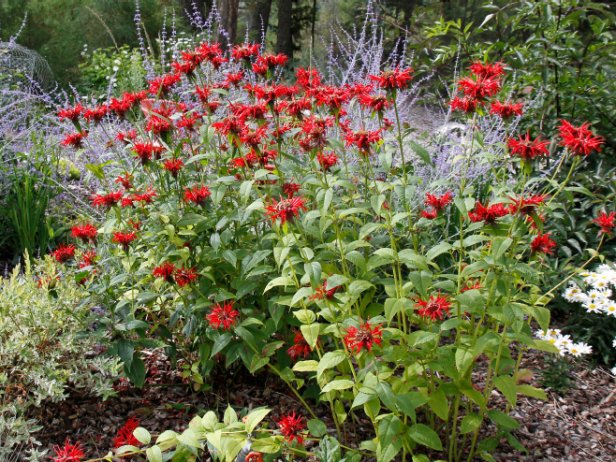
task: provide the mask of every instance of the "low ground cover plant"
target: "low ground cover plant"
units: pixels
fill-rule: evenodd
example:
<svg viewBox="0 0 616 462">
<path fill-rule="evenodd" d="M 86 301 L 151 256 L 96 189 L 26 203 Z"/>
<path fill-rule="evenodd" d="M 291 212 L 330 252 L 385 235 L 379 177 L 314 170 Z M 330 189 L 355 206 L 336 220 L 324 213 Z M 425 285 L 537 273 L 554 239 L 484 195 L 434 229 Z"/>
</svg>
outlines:
<svg viewBox="0 0 616 462">
<path fill-rule="evenodd" d="M 93 323 L 96 317 L 96 307 L 82 303 L 86 291 L 71 278 L 61 277 L 62 271 L 52 258 L 48 257 L 31 268 L 26 257 L 23 272 L 18 266 L 11 275 L 0 277 L 0 459 L 13 460 L 15 450 L 32 442 L 41 423 L 30 420 L 27 416 L 29 409 L 46 401 L 57 402 L 65 397 L 69 388 L 106 397 L 113 393 L 112 385 L 119 372 L 117 359 L 96 354 L 101 341 Z M 30 455 L 35 461 L 38 456 L 36 448 Z"/>
<path fill-rule="evenodd" d="M 148 374 L 139 350 L 161 346 L 182 365 L 184 376 L 198 388 L 207 389 L 209 375 L 215 367 L 245 367 L 254 374 L 263 369 L 280 377 L 302 405 L 270 426 L 264 420 L 270 410 L 256 408 L 242 418 L 230 407 L 220 422 L 214 411 L 195 418 L 181 435 L 170 431 L 153 438 L 144 428 L 133 428 L 134 441 L 115 449 L 115 455 L 141 454 L 149 460 L 193 460 L 202 449 L 218 460 L 272 460 L 284 453 L 290 457 L 315 455 L 323 460 L 472 460 L 477 456 L 492 461 L 490 451 L 502 440 L 520 448 L 512 432 L 520 425 L 510 414 L 520 395 L 543 398 L 543 391 L 524 383 L 520 362 L 527 349 L 557 351 L 550 341 L 533 335 L 536 328 L 549 330 L 550 313 L 546 306 L 556 288 L 546 292 L 546 280 L 559 253 L 558 200 L 569 191 L 571 176 L 583 168 L 589 156 L 599 156 L 604 141 L 585 123 L 560 120 L 558 133 L 516 133 L 515 128 L 525 104 L 508 93 L 506 64 L 475 61 L 459 80 L 450 106 L 462 123 L 458 137 L 441 135 L 420 141 L 400 118 L 401 107 L 412 89 L 413 69 L 402 64 L 345 85 L 329 85 L 316 69 L 297 69 L 294 85 L 278 80 L 287 57 L 262 53 L 256 44 L 238 45 L 225 54 L 219 44 L 204 42 L 172 64 L 172 72 L 150 79 L 148 89 L 124 95 L 92 108 L 76 104 L 57 113 L 72 129 L 61 141 L 69 149 L 81 150 L 100 143 L 116 152 L 116 161 L 100 169 L 105 187 L 90 198 L 104 217 L 99 223 L 85 216 L 72 227 L 72 240 L 56 248 L 52 255 L 101 308 L 100 324 L 112 339 L 107 353 L 121 358 L 125 374 L 140 387 Z M 344 426 L 360 417 L 371 421 L 371 437 L 357 445 L 346 440 Z M 595 217 L 601 236 L 591 259 L 614 231 L 614 215 L 601 203 Z M 56 461 L 81 460 L 86 455 L 69 440 L 57 449 Z M 311 396 L 330 407 L 333 428 L 328 429 L 312 410 Z M 507 402 L 501 407 L 493 399 L 496 390 Z"/>
</svg>

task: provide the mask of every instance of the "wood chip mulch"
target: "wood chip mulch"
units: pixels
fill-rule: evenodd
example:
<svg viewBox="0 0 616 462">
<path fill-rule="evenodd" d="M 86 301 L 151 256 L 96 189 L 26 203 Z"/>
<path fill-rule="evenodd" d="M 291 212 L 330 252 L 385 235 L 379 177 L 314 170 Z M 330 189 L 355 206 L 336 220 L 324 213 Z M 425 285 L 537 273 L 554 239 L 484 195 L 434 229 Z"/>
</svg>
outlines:
<svg viewBox="0 0 616 462">
<path fill-rule="evenodd" d="M 154 357 L 151 361 L 159 372 L 141 391 L 129 387 L 106 401 L 73 393 L 62 403 L 44 405 L 33 412 L 31 417 L 38 419 L 44 427 L 37 435 L 42 448 L 50 449 L 68 438 L 72 441 L 81 441 L 89 457 L 106 455 L 117 431 L 129 417 L 137 417 L 141 424 L 154 434 L 170 428 L 181 433 L 195 413 L 207 409 L 218 410 L 221 416 L 229 402 L 238 411 L 267 405 L 275 410 L 266 419 L 271 428 L 275 426 L 275 420 L 282 414 L 295 411 L 306 415 L 300 403 L 282 382 L 266 374 L 255 377 L 244 371 L 216 375 L 211 380 L 211 389 L 206 392 L 194 392 L 170 368 L 164 358 Z M 504 441 L 492 455 L 499 462 L 600 462 L 616 461 L 616 378 L 604 369 L 584 364 L 576 364 L 572 371 L 572 387 L 561 395 L 548 389 L 548 401 L 543 401 L 519 396 L 518 405 L 510 414 L 522 424 L 514 434 L 528 450 L 522 454 Z M 369 424 L 359 419 L 346 426 L 348 440 L 360 441 L 369 437 Z M 523 366 L 535 373 L 531 383 L 537 387 L 544 359 L 541 353 L 536 353 L 523 361 Z M 326 407 L 315 409 L 330 428 L 334 428 Z M 495 392 L 494 401 L 505 400 Z"/>
</svg>

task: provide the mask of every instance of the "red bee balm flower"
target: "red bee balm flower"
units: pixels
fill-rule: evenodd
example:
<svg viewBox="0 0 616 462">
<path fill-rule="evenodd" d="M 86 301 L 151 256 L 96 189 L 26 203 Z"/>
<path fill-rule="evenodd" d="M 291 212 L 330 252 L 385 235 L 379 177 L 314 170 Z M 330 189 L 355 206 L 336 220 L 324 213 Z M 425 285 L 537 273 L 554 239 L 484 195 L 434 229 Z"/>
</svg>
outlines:
<svg viewBox="0 0 616 462">
<path fill-rule="evenodd" d="M 468 114 L 473 113 L 476 109 L 477 106 L 480 102 L 476 99 L 470 97 L 466 97 L 461 98 L 457 97 L 453 98 L 450 104 L 452 110 L 457 111 L 455 110 L 464 112 Z"/>
<path fill-rule="evenodd" d="M 295 217 L 298 217 L 300 210 L 307 210 L 304 199 L 300 196 L 297 196 L 292 198 L 280 199 L 280 201 L 272 200 L 272 203 L 266 206 L 266 213 L 272 221 L 281 220 L 281 224 L 291 220 Z"/>
<path fill-rule="evenodd" d="M 452 202 L 453 195 L 452 192 L 447 192 L 440 196 L 431 194 L 426 192 L 425 205 L 426 205 L 431 207 L 437 211 L 441 211 L 448 205 Z"/>
<path fill-rule="evenodd" d="M 198 205 L 203 205 L 208 198 L 210 197 L 211 193 L 207 186 L 198 186 L 198 185 L 191 188 L 186 188 L 184 192 L 184 199 L 186 202 L 190 202 L 194 203 Z"/>
<path fill-rule="evenodd" d="M 68 438 L 65 442 L 63 447 L 58 446 L 54 446 L 53 449 L 56 454 L 52 459 L 53 462 L 80 462 L 85 456 L 80 443 L 71 444 Z"/>
<path fill-rule="evenodd" d="M 120 232 L 114 232 L 112 241 L 123 246 L 124 250 L 128 250 L 128 246 L 137 238 L 136 234 L 133 230 L 132 232 L 126 232 L 128 233 Z"/>
<path fill-rule="evenodd" d="M 297 331 L 294 336 L 294 344 L 286 350 L 292 361 L 296 361 L 301 358 L 305 359 L 309 356 L 312 350 L 306 341 L 302 333 Z"/>
<path fill-rule="evenodd" d="M 79 239 L 85 242 L 95 242 L 97 235 L 97 228 L 91 224 L 85 224 L 83 225 L 78 225 L 71 228 L 71 233 L 74 238 Z"/>
<path fill-rule="evenodd" d="M 567 148 L 575 155 L 583 155 L 587 156 L 594 151 L 600 152 L 601 148 L 604 143 L 604 138 L 600 136 L 594 136 L 593 132 L 589 129 L 589 123 L 584 123 L 578 127 L 573 126 L 572 124 L 565 120 L 561 120 L 561 124 L 559 128 L 560 135 L 562 139 L 561 145 Z"/>
<path fill-rule="evenodd" d="M 295 195 L 294 194 L 298 192 L 301 186 L 299 184 L 290 182 L 288 183 L 284 183 L 282 187 L 283 192 L 290 198 L 291 198 Z"/>
<path fill-rule="evenodd" d="M 345 344 L 349 350 L 359 353 L 363 349 L 370 351 L 372 348 L 373 344 L 381 345 L 382 341 L 382 330 L 380 325 L 373 326 L 368 322 L 366 322 L 362 324 L 361 323 L 359 328 L 352 326 L 346 329 L 346 334 L 344 338 Z"/>
<path fill-rule="evenodd" d="M 546 233 L 547 234 L 539 234 L 531 243 L 531 249 L 533 253 L 544 253 L 548 255 L 552 255 L 557 245 L 555 241 L 551 239 L 550 234 Z"/>
<path fill-rule="evenodd" d="M 484 100 L 489 97 L 493 96 L 501 90 L 501 84 L 495 77 L 478 77 L 474 79 L 470 77 L 465 77 L 458 82 L 459 88 L 467 97 L 478 100 Z"/>
<path fill-rule="evenodd" d="M 280 429 L 281 433 L 289 443 L 296 441 L 300 444 L 304 443 L 303 442 L 303 437 L 299 434 L 305 430 L 305 426 L 303 422 L 303 417 L 298 415 L 294 412 L 290 414 L 281 418 L 277 423 Z"/>
<path fill-rule="evenodd" d="M 92 196 L 91 201 L 93 206 L 100 207 L 105 207 L 109 208 L 117 204 L 122 198 L 123 192 L 121 191 L 116 191 L 107 194 L 101 195 L 97 194 Z"/>
<path fill-rule="evenodd" d="M 474 61 L 469 67 L 470 72 L 477 76 L 487 78 L 492 78 L 501 76 L 505 73 L 504 69 L 503 64 L 498 62 L 493 64 L 487 63 L 482 63 L 479 61 Z"/>
<path fill-rule="evenodd" d="M 75 133 L 66 135 L 61 142 L 62 145 L 66 147 L 71 146 L 75 148 L 79 148 L 83 147 L 83 140 L 88 136 L 88 132 L 79 132 Z"/>
<path fill-rule="evenodd" d="M 140 446 L 141 444 L 137 438 L 133 434 L 134 430 L 139 426 L 139 421 L 133 417 L 128 419 L 124 425 L 119 429 L 117 434 L 113 441 L 113 447 L 116 448 L 126 445 Z"/>
<path fill-rule="evenodd" d="M 174 178 L 176 178 L 178 174 L 178 173 L 184 165 L 184 162 L 180 159 L 168 159 L 163 162 L 163 166 L 165 170 L 169 171 Z"/>
<path fill-rule="evenodd" d="M 498 218 L 502 217 L 509 214 L 509 210 L 504 204 L 500 203 L 492 205 L 486 207 L 479 202 L 476 202 L 474 211 L 468 212 L 470 220 L 473 222 L 485 221 L 486 224 L 494 224 Z"/>
<path fill-rule="evenodd" d="M 382 88 L 388 90 L 408 88 L 409 84 L 413 77 L 412 74 L 413 70 L 411 67 L 402 70 L 397 67 L 395 69 L 383 72 L 377 76 L 371 75 L 368 77 L 375 82 Z"/>
<path fill-rule="evenodd" d="M 186 268 L 182 267 L 177 269 L 175 273 L 175 279 L 178 286 L 183 287 L 195 281 L 198 276 L 194 268 Z"/>
<path fill-rule="evenodd" d="M 370 153 L 371 146 L 381 141 L 381 130 L 374 131 L 366 131 L 350 132 L 345 135 L 345 140 L 346 146 L 356 146 L 360 150 L 362 154 L 366 155 Z"/>
<path fill-rule="evenodd" d="M 338 161 L 338 157 L 333 153 L 327 154 L 321 153 L 317 153 L 317 160 L 321 167 L 325 171 L 329 170 L 336 165 Z"/>
<path fill-rule="evenodd" d="M 490 113 L 498 116 L 504 119 L 508 119 L 514 116 L 521 116 L 523 112 L 523 103 L 502 103 L 498 101 L 494 101 L 491 105 Z"/>
<path fill-rule="evenodd" d="M 174 282 L 173 276 L 177 268 L 170 262 L 166 262 L 154 268 L 152 275 L 158 278 L 162 278 L 166 281 L 170 283 Z"/>
<path fill-rule="evenodd" d="M 444 319 L 445 315 L 449 313 L 451 306 L 450 302 L 444 297 L 438 295 L 436 296 L 430 296 L 428 300 L 418 300 L 416 306 L 419 307 L 418 312 L 420 316 L 434 320 L 438 319 L 440 320 Z"/>
<path fill-rule="evenodd" d="M 601 212 L 592 222 L 596 224 L 601 228 L 600 233 L 608 234 L 612 233 L 616 225 L 615 220 L 616 222 L 616 212 L 611 212 L 608 214 L 605 212 Z"/>
<path fill-rule="evenodd" d="M 510 206 L 510 210 L 512 214 L 517 212 L 523 215 L 529 215 L 535 211 L 537 207 L 543 204 L 545 200 L 548 196 L 546 195 L 539 194 L 528 197 L 511 198 L 514 203 Z"/>
<path fill-rule="evenodd" d="M 227 301 L 222 304 L 218 304 L 214 305 L 210 313 L 206 317 L 206 318 L 212 327 L 217 329 L 230 330 L 232 326 L 236 323 L 239 315 L 239 312 L 233 308 L 234 301 Z"/>
<path fill-rule="evenodd" d="M 507 145 L 512 156 L 517 156 L 526 160 L 541 156 L 548 156 L 549 152 L 547 148 L 549 141 L 543 140 L 538 137 L 533 140 L 530 139 L 530 135 L 527 131 L 526 135 L 522 136 L 516 139 L 514 138 L 508 138 Z"/>
<path fill-rule="evenodd" d="M 61 263 L 65 262 L 74 258 L 76 247 L 71 244 L 68 245 L 62 244 L 57 247 L 51 254 L 57 261 Z"/>
</svg>

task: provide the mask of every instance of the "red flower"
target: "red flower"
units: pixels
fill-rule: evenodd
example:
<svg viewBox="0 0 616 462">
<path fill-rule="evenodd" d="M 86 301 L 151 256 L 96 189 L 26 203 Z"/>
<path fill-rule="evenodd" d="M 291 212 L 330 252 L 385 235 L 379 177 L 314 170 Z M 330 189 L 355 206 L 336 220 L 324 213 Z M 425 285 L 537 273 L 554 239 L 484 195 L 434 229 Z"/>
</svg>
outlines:
<svg viewBox="0 0 616 462">
<path fill-rule="evenodd" d="M 72 244 L 65 245 L 67 244 L 60 244 L 51 254 L 57 262 L 63 263 L 74 258 L 76 247 Z"/>
<path fill-rule="evenodd" d="M 594 219 L 592 221 L 600 227 L 600 233 L 608 234 L 612 233 L 616 225 L 615 220 L 616 222 L 616 212 L 611 212 L 608 214 L 603 211 Z"/>
<path fill-rule="evenodd" d="M 397 66 L 394 70 L 384 71 L 378 76 L 371 75 L 368 77 L 382 88 L 388 90 L 407 88 L 413 77 L 411 74 L 414 70 L 409 67 L 401 71 Z"/>
<path fill-rule="evenodd" d="M 589 129 L 589 123 L 584 123 L 578 127 L 573 126 L 572 124 L 565 120 L 561 120 L 561 124 L 559 128 L 560 135 L 562 139 L 561 145 L 567 148 L 575 155 L 583 155 L 587 156 L 594 151 L 601 152 L 601 148 L 604 143 L 604 138 L 600 136 L 594 136 L 593 132 Z"/>
<path fill-rule="evenodd" d="M 210 197 L 211 193 L 207 186 L 201 186 L 197 185 L 190 188 L 186 188 L 184 191 L 184 199 L 186 202 L 190 202 L 194 203 L 198 205 L 203 205 L 208 198 Z"/>
<path fill-rule="evenodd" d="M 298 217 L 300 210 L 307 210 L 304 198 L 300 196 L 286 199 L 280 198 L 280 202 L 272 198 L 272 203 L 266 206 L 266 213 L 272 221 L 281 220 L 281 224 L 291 220 L 295 217 Z"/>
<path fill-rule="evenodd" d="M 336 286 L 332 288 L 328 289 L 327 286 L 327 281 L 325 280 L 322 284 L 315 289 L 315 293 L 310 297 L 310 300 L 322 300 L 325 298 L 329 300 L 333 299 L 334 295 L 342 286 Z"/>
<path fill-rule="evenodd" d="M 161 278 L 170 283 L 174 282 L 173 276 L 176 270 L 176 266 L 169 262 L 166 262 L 154 268 L 152 275 L 156 277 Z"/>
<path fill-rule="evenodd" d="M 430 210 L 422 210 L 421 212 L 421 216 L 424 218 L 431 220 L 432 220 L 438 217 L 438 213 L 437 211 L 433 209 L 428 209 Z"/>
<path fill-rule="evenodd" d="M 89 266 L 93 266 L 95 264 L 95 260 L 97 256 L 96 252 L 94 250 L 91 250 L 87 251 L 82 254 L 82 258 L 79 264 L 79 268 L 84 268 Z"/>
<path fill-rule="evenodd" d="M 443 320 L 446 314 L 448 315 L 451 307 L 450 301 L 440 295 L 434 296 L 430 296 L 428 300 L 418 300 L 416 306 L 419 307 L 418 314 L 423 317 L 428 318 L 434 321 L 435 319 Z"/>
<path fill-rule="evenodd" d="M 159 157 L 165 148 L 161 145 L 156 144 L 149 142 L 143 143 L 133 143 L 133 151 L 140 160 L 143 166 L 151 160 L 153 156 Z"/>
<path fill-rule="evenodd" d="M 75 133 L 66 135 L 61 142 L 62 145 L 66 147 L 71 146 L 75 148 L 81 148 L 83 145 L 83 140 L 88 136 L 88 132 L 79 132 Z"/>
<path fill-rule="evenodd" d="M 321 77 L 318 70 L 312 68 L 308 69 L 302 68 L 298 68 L 296 71 L 297 84 L 306 89 L 316 87 L 321 84 Z"/>
<path fill-rule="evenodd" d="M 453 98 L 450 104 L 453 111 L 458 110 L 467 113 L 467 114 L 475 112 L 477 106 L 480 102 L 476 99 L 466 96 L 462 98 L 457 97 Z"/>
<path fill-rule="evenodd" d="M 294 362 L 301 358 L 308 358 L 312 350 L 306 341 L 302 333 L 297 331 L 294 336 L 294 344 L 286 350 L 290 358 Z"/>
<path fill-rule="evenodd" d="M 153 95 L 163 95 L 167 93 L 171 88 L 181 80 L 181 74 L 177 73 L 172 74 L 166 74 L 155 78 L 149 82 L 149 93 Z"/>
<path fill-rule="evenodd" d="M 531 243 L 531 249 L 533 253 L 544 253 L 548 255 L 553 254 L 554 250 L 557 246 L 556 241 L 552 240 L 549 233 L 544 234 L 540 234 L 536 237 L 535 237 Z"/>
<path fill-rule="evenodd" d="M 475 61 L 469 66 L 469 70 L 474 74 L 479 77 L 486 78 L 491 78 L 498 77 L 505 74 L 503 64 L 498 62 L 493 64 L 487 63 L 482 63 L 479 61 Z"/>
<path fill-rule="evenodd" d="M 236 323 L 239 315 L 239 312 L 233 308 L 234 301 L 227 301 L 222 304 L 218 304 L 214 305 L 210 313 L 205 316 L 211 326 L 216 329 L 222 328 L 224 330 L 230 330 L 232 326 Z"/>
<path fill-rule="evenodd" d="M 240 71 L 235 73 L 229 72 L 226 75 L 226 82 L 233 85 L 237 87 L 244 77 L 244 71 Z"/>
<path fill-rule="evenodd" d="M 124 250 L 128 250 L 128 246 L 135 240 L 137 236 L 135 232 L 126 232 L 128 233 L 120 232 L 114 232 L 112 242 L 122 245 L 124 248 Z"/>
<path fill-rule="evenodd" d="M 294 194 L 298 192 L 299 191 L 301 186 L 299 184 L 291 182 L 288 182 L 283 184 L 282 189 L 284 193 L 289 197 L 287 198 L 293 198 Z"/>
<path fill-rule="evenodd" d="M 175 276 L 176 281 L 178 286 L 183 287 L 195 281 L 198 276 L 196 272 L 195 268 L 188 268 L 182 267 L 176 269 Z"/>
<path fill-rule="evenodd" d="M 430 206 L 438 212 L 442 211 L 444 208 L 452 202 L 453 194 L 449 191 L 444 194 L 440 196 L 431 194 L 430 193 L 426 193 L 425 205 Z"/>
<path fill-rule="evenodd" d="M 85 109 L 81 104 L 77 104 L 73 107 L 69 107 L 59 110 L 57 114 L 60 120 L 67 119 L 72 121 L 76 121 Z"/>
<path fill-rule="evenodd" d="M 494 77 L 479 77 L 479 76 L 474 79 L 470 77 L 465 77 L 458 82 L 459 88 L 467 97 L 477 100 L 483 100 L 494 95 L 500 91 L 501 85 L 499 81 Z"/>
<path fill-rule="evenodd" d="M 317 160 L 323 170 L 326 171 L 330 170 L 334 166 L 338 163 L 338 157 L 333 153 L 327 154 L 321 153 L 317 153 Z"/>
<path fill-rule="evenodd" d="M 134 430 L 139 426 L 139 422 L 136 418 L 132 417 L 126 421 L 126 422 L 118 431 L 113 441 L 113 447 L 116 448 L 126 445 L 140 446 L 141 444 L 137 438 L 133 434 Z"/>
<path fill-rule="evenodd" d="M 250 59 L 250 57 L 258 55 L 260 47 L 260 45 L 255 43 L 246 43 L 241 45 L 237 45 L 232 49 L 231 54 L 234 59 L 239 61 L 242 60 L 246 60 Z"/>
<path fill-rule="evenodd" d="M 508 119 L 514 116 L 521 116 L 523 112 L 523 103 L 502 103 L 498 101 L 494 101 L 491 105 L 490 113 L 498 116 L 504 119 Z"/>
<path fill-rule="evenodd" d="M 290 414 L 281 418 L 277 423 L 280 429 L 281 433 L 289 443 L 293 442 L 294 440 L 301 444 L 303 443 L 303 437 L 299 434 L 305 430 L 305 426 L 303 422 L 303 417 L 298 415 L 294 412 Z"/>
<path fill-rule="evenodd" d="M 68 438 L 65 442 L 63 447 L 58 446 L 54 446 L 53 449 L 56 454 L 52 459 L 53 462 L 80 462 L 85 456 L 80 443 L 71 444 Z"/>
<path fill-rule="evenodd" d="M 346 334 L 344 338 L 344 342 L 348 349 L 357 353 L 364 349 L 368 351 L 371 351 L 373 344 L 382 345 L 382 330 L 380 325 L 373 326 L 368 322 L 366 322 L 362 324 L 361 323 L 359 328 L 352 326 L 346 329 Z"/>
<path fill-rule="evenodd" d="M 530 139 L 530 135 L 527 131 L 526 135 L 518 137 L 517 139 L 513 138 L 509 138 L 507 143 L 510 153 L 510 155 L 519 157 L 526 160 L 534 159 L 535 157 L 544 156 L 549 156 L 548 146 L 549 142 L 538 137 L 533 140 Z"/>
<path fill-rule="evenodd" d="M 509 214 L 509 210 L 504 204 L 500 203 L 495 204 L 487 207 L 483 205 L 477 201 L 475 205 L 475 209 L 468 213 L 470 220 L 473 222 L 485 221 L 486 224 L 494 224 L 498 218 L 502 217 Z"/>
<path fill-rule="evenodd" d="M 381 141 L 381 130 L 369 131 L 362 130 L 357 132 L 348 132 L 345 136 L 345 141 L 347 146 L 356 146 L 360 150 L 362 154 L 366 155 L 370 153 L 371 147 L 372 145 Z"/>
<path fill-rule="evenodd" d="M 371 108 L 373 112 L 377 112 L 381 113 L 390 106 L 390 102 L 385 96 L 381 95 L 370 95 L 364 94 L 359 96 L 359 101 L 361 105 Z"/>
<path fill-rule="evenodd" d="M 92 205 L 99 207 L 103 206 L 109 208 L 117 204 L 122 198 L 123 192 L 121 191 L 117 191 L 102 195 L 93 195 L 91 199 Z"/>
<path fill-rule="evenodd" d="M 177 178 L 178 173 L 184 165 L 184 162 L 180 159 L 168 159 L 163 162 L 163 168 L 171 173 L 171 175 L 175 178 Z"/>
<path fill-rule="evenodd" d="M 539 194 L 528 197 L 511 198 L 514 203 L 510 206 L 510 210 L 512 214 L 517 212 L 523 215 L 530 215 L 535 211 L 537 207 L 543 204 L 545 200 L 548 196 L 546 195 Z"/>
<path fill-rule="evenodd" d="M 83 115 L 84 119 L 88 121 L 97 123 L 101 121 L 109 112 L 109 107 L 104 104 L 102 105 L 98 106 L 89 109 L 85 111 Z"/>
<path fill-rule="evenodd" d="M 120 131 L 116 136 L 116 140 L 123 142 L 126 144 L 128 144 L 133 141 L 137 138 L 137 133 L 135 129 L 131 129 L 131 130 L 124 132 Z"/>
<path fill-rule="evenodd" d="M 71 228 L 71 233 L 74 238 L 79 239 L 85 242 L 91 241 L 92 242 L 96 242 L 97 232 L 97 228 L 91 224 L 85 224 L 83 225 L 77 225 Z"/>
</svg>

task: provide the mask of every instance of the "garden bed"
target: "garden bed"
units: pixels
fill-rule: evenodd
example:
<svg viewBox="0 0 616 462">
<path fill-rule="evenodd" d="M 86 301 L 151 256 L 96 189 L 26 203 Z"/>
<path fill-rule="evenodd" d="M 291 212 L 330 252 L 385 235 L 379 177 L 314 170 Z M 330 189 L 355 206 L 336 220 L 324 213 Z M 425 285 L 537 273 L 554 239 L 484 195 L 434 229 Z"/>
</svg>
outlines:
<svg viewBox="0 0 616 462">
<path fill-rule="evenodd" d="M 264 406 L 276 409 L 276 413 L 301 412 L 302 406 L 282 382 L 272 375 L 260 374 L 255 377 L 242 370 L 234 374 L 218 374 L 211 379 L 212 389 L 203 393 L 195 392 L 171 371 L 169 363 L 162 359 L 155 363 L 158 369 L 158 377 L 149 381 L 143 389 L 125 388 L 115 397 L 103 402 L 96 398 L 73 394 L 60 404 L 45 404 L 31 414 L 45 426 L 37 436 L 43 447 L 49 449 L 68 438 L 82 442 L 88 456 L 103 456 L 112 445 L 117 431 L 129 417 L 135 417 L 154 434 L 169 429 L 181 432 L 195 413 L 207 409 L 218 409 L 221 415 L 229 402 L 237 409 Z M 522 425 L 514 434 L 527 449 L 528 453 L 521 453 L 503 441 L 493 456 L 498 461 L 538 462 L 543 461 L 610 461 L 616 459 L 616 391 L 613 377 L 606 370 L 579 363 L 571 370 L 572 388 L 561 394 L 547 389 L 548 398 L 545 402 L 521 396 L 513 415 Z M 349 440 L 358 442 L 371 436 L 370 422 L 361 419 L 345 427 Z M 537 387 L 544 360 L 543 353 L 533 352 L 524 359 L 522 365 L 538 374 L 531 379 Z M 317 410 L 330 429 L 334 427 L 325 407 Z M 505 402 L 501 395 L 494 391 L 493 400 Z M 487 426 L 486 433 L 495 430 Z"/>
</svg>

